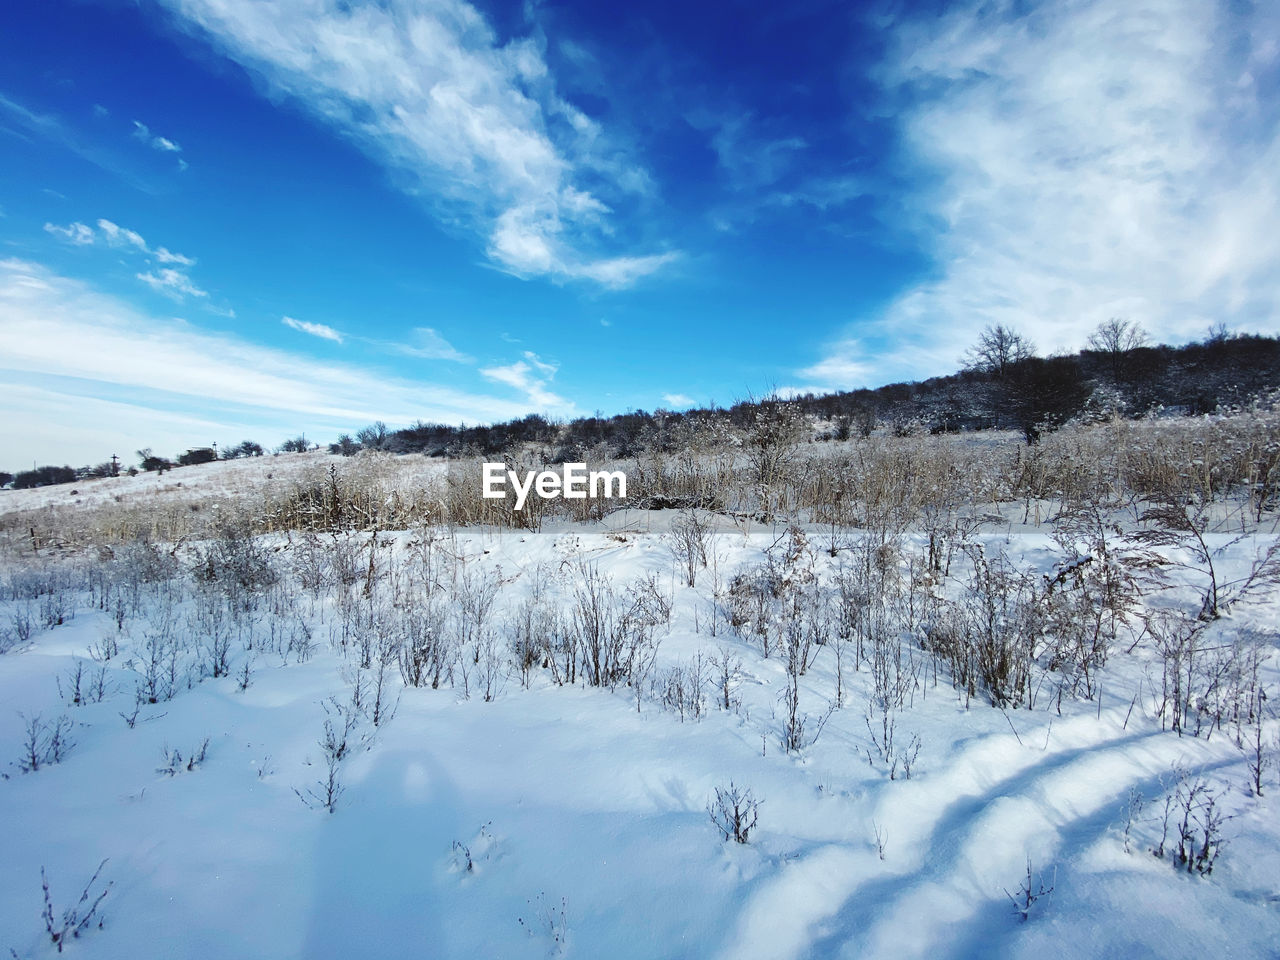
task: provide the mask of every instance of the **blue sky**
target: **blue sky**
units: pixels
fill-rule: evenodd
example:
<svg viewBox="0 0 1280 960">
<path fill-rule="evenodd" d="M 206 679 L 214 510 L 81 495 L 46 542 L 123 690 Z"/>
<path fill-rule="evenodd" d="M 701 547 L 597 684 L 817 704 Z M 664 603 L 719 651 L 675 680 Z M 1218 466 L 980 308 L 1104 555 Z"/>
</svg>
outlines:
<svg viewBox="0 0 1280 960">
<path fill-rule="evenodd" d="M 1112 315 L 1141 321 L 1159 340 L 1186 341 L 1220 320 L 1239 330 L 1276 332 L 1280 278 L 1279 12 L 1274 4 L 1166 2 L 780 4 L 275 0 L 45 1 L 8 5 L 0 23 L 0 438 L 8 469 L 36 462 L 96 462 L 146 445 L 168 453 L 199 442 L 278 441 L 303 431 L 322 442 L 372 421 L 488 422 L 534 411 L 562 416 L 732 401 L 751 392 L 842 389 L 950 372 L 984 324 L 1012 323 L 1047 351 L 1079 348 L 1090 329 Z"/>
</svg>

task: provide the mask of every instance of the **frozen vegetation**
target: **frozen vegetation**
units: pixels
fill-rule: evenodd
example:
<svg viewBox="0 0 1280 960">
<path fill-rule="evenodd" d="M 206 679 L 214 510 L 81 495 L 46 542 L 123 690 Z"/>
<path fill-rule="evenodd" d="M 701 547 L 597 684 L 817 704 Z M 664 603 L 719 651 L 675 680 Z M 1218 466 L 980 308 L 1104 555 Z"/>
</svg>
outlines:
<svg viewBox="0 0 1280 960">
<path fill-rule="evenodd" d="M 1280 821 L 1277 817 L 1278 440 L 1274 411 L 1255 409 L 1207 419 L 1069 427 L 1027 447 L 1016 435 L 892 436 L 808 444 L 784 415 L 732 436 L 689 428 L 626 461 L 631 507 L 590 500 L 522 511 L 480 498 L 479 463 L 382 456 L 264 458 L 0 495 L 0 823 L 0 948 L 20 957 L 639 957 L 1274 957 L 1280 940 Z M 512 468 L 545 463 L 536 448 L 512 454 Z"/>
</svg>

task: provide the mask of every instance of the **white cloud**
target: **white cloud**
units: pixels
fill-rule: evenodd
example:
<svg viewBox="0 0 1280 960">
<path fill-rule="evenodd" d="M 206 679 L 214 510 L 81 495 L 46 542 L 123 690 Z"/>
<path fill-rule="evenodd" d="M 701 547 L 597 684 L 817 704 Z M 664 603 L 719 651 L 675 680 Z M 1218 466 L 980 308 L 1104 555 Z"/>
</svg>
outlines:
<svg viewBox="0 0 1280 960">
<path fill-rule="evenodd" d="M 394 171 L 408 176 L 407 190 L 433 198 L 446 221 L 468 223 L 485 237 L 488 254 L 499 268 L 516 275 L 590 280 L 608 287 L 626 286 L 672 262 L 673 253 L 604 257 L 598 251 L 617 228 L 610 205 L 648 190 L 648 177 L 625 159 L 602 128 L 559 95 L 538 43 L 532 39 L 500 40 L 481 12 L 464 0 L 436 0 L 428 4 L 391 0 L 377 4 L 351 4 L 341 0 L 281 0 L 268 6 L 252 0 L 163 0 L 231 57 L 259 76 L 273 92 L 295 98 Z"/>
<path fill-rule="evenodd" d="M 343 334 L 331 327 L 323 324 L 297 320 L 285 315 L 282 319 L 283 324 L 297 331 L 319 338 L 342 344 L 344 339 Z"/>
<path fill-rule="evenodd" d="M 828 355 L 817 363 L 799 371 L 799 375 L 811 382 L 829 387 L 846 389 L 871 385 L 877 366 L 874 357 L 870 356 L 859 340 L 851 338 L 842 340 L 830 346 Z"/>
<path fill-rule="evenodd" d="M 106 219 L 98 219 L 97 225 L 107 243 L 112 246 L 132 246 L 145 253 L 150 253 L 145 240 L 137 232 L 121 227 Z"/>
<path fill-rule="evenodd" d="M 136 274 L 137 278 L 145 283 L 157 292 L 180 299 L 184 294 L 196 297 L 207 297 L 209 293 L 199 287 L 185 274 L 173 268 L 161 268 L 156 270 Z"/>
<path fill-rule="evenodd" d="M 541 410 L 559 409 L 567 412 L 573 405 L 547 388 L 558 370 L 558 365 L 544 361 L 532 351 L 525 351 L 522 359 L 508 365 L 483 368 L 478 372 L 487 379 L 510 386 L 525 393 L 530 404 Z"/>
<path fill-rule="evenodd" d="M 178 253 L 171 252 L 166 247 L 160 247 L 151 252 L 158 262 L 165 263 L 171 263 L 186 266 L 193 266 L 196 261 L 191 258 Z"/>
<path fill-rule="evenodd" d="M 526 350 L 522 354 L 525 360 L 544 377 L 548 379 L 553 378 L 558 371 L 559 364 L 542 360 L 535 352 Z"/>
<path fill-rule="evenodd" d="M 686 395 L 678 393 L 667 393 L 662 395 L 663 402 L 670 408 L 674 409 L 686 407 L 693 405 L 695 401 L 690 397 Z"/>
<path fill-rule="evenodd" d="M 176 265 L 135 275 L 153 289 L 171 296 L 180 297 L 184 295 L 207 297 L 207 292 L 197 287 L 187 274 L 176 268 L 195 266 L 196 260 L 182 254 L 173 252 L 163 246 L 152 249 L 138 232 L 121 226 L 107 219 L 101 218 L 96 221 L 97 230 L 77 221 L 64 228 L 46 222 L 44 229 L 55 236 L 59 236 L 76 245 L 92 245 L 100 242 L 112 248 L 136 251 L 157 263 Z M 228 313 L 225 309 L 212 308 L 217 312 Z"/>
<path fill-rule="evenodd" d="M 438 359 L 464 363 L 471 362 L 472 358 L 460 352 L 433 328 L 425 327 L 413 328 L 407 342 L 386 345 L 396 352 L 422 359 L 434 360 Z"/>
<path fill-rule="evenodd" d="M 576 275 L 590 279 L 610 289 L 620 289 L 628 287 L 644 277 L 656 272 L 663 267 L 679 259 L 681 254 L 674 252 L 661 254 L 635 257 L 620 257 L 597 260 L 590 263 L 579 264 Z"/>
<path fill-rule="evenodd" d="M 269 433 L 262 433 L 263 424 L 253 418 L 219 412 L 220 419 L 165 408 L 147 407 L 144 402 L 113 400 L 77 391 L 75 383 L 42 386 L 10 381 L 0 369 L 9 421 L 6 426 L 4 456 L 8 459 L 7 468 L 35 463 L 72 465 L 100 463 L 117 453 L 126 465 L 134 460 L 133 452 L 145 445 L 170 456 L 196 443 L 206 443 L 217 437 L 260 437 L 267 443 L 292 434 L 289 428 L 267 428 Z"/>
<path fill-rule="evenodd" d="M 78 222 L 74 222 L 66 227 L 61 227 L 48 222 L 44 226 L 45 231 L 62 238 L 76 245 L 91 245 L 95 239 L 94 230 L 85 224 Z"/>
<path fill-rule="evenodd" d="M 161 263 L 172 264 L 189 267 L 195 265 L 196 260 L 182 254 L 173 252 L 162 246 L 152 249 L 138 232 L 121 226 L 104 218 L 96 220 L 97 232 L 85 223 L 75 222 L 64 228 L 48 222 L 44 226 L 45 231 L 79 245 L 90 245 L 100 241 L 106 245 L 115 248 L 132 248 Z"/>
<path fill-rule="evenodd" d="M 145 123 L 133 120 L 133 136 L 142 142 L 147 144 L 157 151 L 176 153 L 183 151 L 180 145 L 168 138 L 153 134 Z"/>
<path fill-rule="evenodd" d="M 127 446 L 127 438 L 114 440 L 120 453 L 155 442 L 141 428 L 186 408 L 197 421 L 223 424 L 254 421 L 256 435 L 282 437 L 303 430 L 315 435 L 334 434 L 380 419 L 395 426 L 419 419 L 444 422 L 505 420 L 528 413 L 528 404 L 409 380 L 345 364 L 322 363 L 293 352 L 265 348 L 232 336 L 205 332 L 181 321 L 157 319 L 35 263 L 0 259 L 0 369 L 10 373 L 2 379 L 32 388 L 31 378 L 40 378 L 36 388 L 70 397 L 70 383 L 79 398 L 74 422 L 43 402 L 31 404 L 23 418 L 21 437 L 37 438 L 43 431 L 45 450 L 50 436 L 84 437 L 86 424 L 106 436 L 117 437 L 111 404 L 98 404 L 94 397 L 122 398 L 135 407 L 139 432 Z M 5 452 L 16 463 L 31 459 L 80 461 L 106 457 L 99 446 L 81 447 L 70 438 L 60 454 L 13 443 Z M 187 433 L 181 442 L 208 441 L 208 430 L 202 428 L 197 436 Z"/>
<path fill-rule="evenodd" d="M 897 219 L 915 223 L 937 268 L 890 303 L 877 324 L 859 324 L 853 332 L 892 344 L 884 369 L 893 376 L 949 372 L 983 325 L 1002 322 L 1027 334 L 1045 351 L 1080 348 L 1089 330 L 1112 315 L 1140 321 L 1157 338 L 1176 341 L 1201 335 L 1212 320 L 1248 330 L 1280 330 L 1280 179 L 1280 113 L 1275 106 L 1280 10 L 1275 4 L 1230 5 L 1201 0 L 1148 0 L 1025 4 L 1002 0 L 972 4 L 895 25 L 889 58 L 878 74 L 902 134 L 901 171 L 916 187 Z M 816 369 L 833 382 L 864 376 L 855 352 L 838 342 Z"/>
</svg>

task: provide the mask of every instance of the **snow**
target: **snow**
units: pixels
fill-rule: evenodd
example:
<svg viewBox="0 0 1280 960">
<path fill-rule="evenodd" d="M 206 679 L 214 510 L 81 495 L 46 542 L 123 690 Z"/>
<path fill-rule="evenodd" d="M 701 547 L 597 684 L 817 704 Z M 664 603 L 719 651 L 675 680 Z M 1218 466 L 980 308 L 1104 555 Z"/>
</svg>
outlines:
<svg viewBox="0 0 1280 960">
<path fill-rule="evenodd" d="M 25 958 L 55 954 L 43 927 L 40 871 L 46 869 L 56 912 L 73 902 L 101 860 L 112 887 L 102 906 L 105 925 L 88 929 L 64 951 L 89 958 L 474 957 L 694 958 L 909 957 L 1274 957 L 1280 947 L 1280 837 L 1274 769 L 1260 798 L 1249 794 L 1244 755 L 1226 730 L 1200 738 L 1168 732 L 1152 714 L 1151 651 L 1116 652 L 1102 674 L 1102 698 L 1004 711 L 960 696 L 930 669 L 899 718 L 899 737 L 918 733 L 924 746 L 913 777 L 894 780 L 867 759 L 869 672 L 846 669 L 847 699 L 808 748 L 790 755 L 779 745 L 785 662 L 713 620 L 713 592 L 778 541 L 783 531 L 764 528 L 745 534 L 724 524 L 696 587 L 683 586 L 663 533 L 670 516 L 625 510 L 594 526 L 549 526 L 541 534 L 460 530 L 442 545 L 468 569 L 498 571 L 503 583 L 493 621 L 500 624 L 541 578 L 557 607 L 568 610 L 582 557 L 618 588 L 651 574 L 673 598 L 672 622 L 659 628 L 659 670 L 726 647 L 743 662 L 736 710 L 721 710 L 710 693 L 704 718 L 682 722 L 648 694 L 555 684 L 537 668 L 527 690 L 513 671 L 492 703 L 454 687 L 403 688 L 394 670 L 395 712 L 341 763 L 343 793 L 332 814 L 299 801 L 325 772 L 319 741 L 329 698 L 350 696 L 351 658 L 331 641 L 342 617 L 333 590 L 309 592 L 290 579 L 278 593 L 294 604 L 278 613 L 263 599 L 249 618 L 253 652 L 234 639 L 230 676 L 189 680 L 172 699 L 146 705 L 128 726 L 142 643 L 165 611 L 159 588 L 149 585 L 123 629 L 82 590 L 74 593 L 74 617 L 0 657 L 0 816 L 0 947 Z M 1141 791 L 1154 818 L 1176 763 L 1227 788 L 1229 845 L 1211 876 L 1192 876 L 1151 855 L 1160 823 L 1139 821 L 1127 853 L 1123 834 L 1131 788 Z M 746 846 L 723 842 L 707 816 L 708 797 L 732 779 L 762 799 L 759 826 Z M 25 717 L 65 715 L 74 719 L 74 746 L 63 761 L 26 774 L 18 769 Z M 96 644 L 118 632 L 122 651 L 106 663 L 109 694 L 102 703 L 67 704 L 67 671 Z M 1043 528 L 1011 524 L 984 543 L 1044 572 L 1064 559 Z M 834 694 L 834 655 L 823 647 L 800 684 L 803 711 L 818 718 Z M 317 648 L 309 659 L 266 649 L 269 628 L 293 617 L 309 623 Z M 1275 626 L 1280 604 L 1268 595 L 1213 628 L 1217 638 Z M 1053 892 L 1021 923 L 1006 895 L 1023 880 L 1028 859 Z M 423 532 L 381 534 L 387 570 L 407 570 Z M 208 737 L 207 759 L 189 772 L 160 773 L 166 750 L 188 755 Z M 195 590 L 185 588 L 172 615 L 184 636 L 194 633 Z M 1224 541 L 1226 568 L 1245 569 L 1254 543 Z M 821 579 L 836 566 L 812 529 L 809 558 Z M 288 562 L 292 539 L 267 538 L 277 562 Z M 251 657 L 251 683 L 242 691 L 236 675 Z M 1188 588 L 1158 600 L 1193 603 Z M 23 601 L 9 599 L 0 617 L 19 611 Z M 886 839 L 883 860 L 873 838 L 878 827 Z"/>
</svg>

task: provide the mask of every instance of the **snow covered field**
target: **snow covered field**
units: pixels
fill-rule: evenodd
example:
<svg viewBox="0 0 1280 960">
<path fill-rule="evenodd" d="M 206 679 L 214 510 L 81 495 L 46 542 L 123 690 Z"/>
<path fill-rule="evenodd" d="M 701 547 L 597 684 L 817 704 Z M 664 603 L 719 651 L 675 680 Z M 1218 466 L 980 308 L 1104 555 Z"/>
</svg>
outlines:
<svg viewBox="0 0 1280 960">
<path fill-rule="evenodd" d="M 712 516 L 623 510 L 594 525 L 549 525 L 538 533 L 470 529 L 236 537 L 172 548 L 131 543 L 67 556 L 11 556 L 0 580 L 0 772 L 0 947 L 24 958 L 54 956 L 68 907 L 84 913 L 108 892 L 65 953 L 90 957 L 762 957 L 1275 957 L 1280 951 L 1280 837 L 1275 760 L 1276 631 L 1280 600 L 1271 584 L 1224 603 L 1276 538 L 1271 532 L 1206 537 L 1226 615 L 1200 621 L 1205 569 L 1185 543 L 1150 547 L 1178 561 L 1161 590 L 1144 581 L 1136 542 L 1115 535 L 1106 558 L 1087 544 L 1067 554 L 1049 526 L 1022 525 L 1020 506 L 961 535 L 936 568 L 921 530 L 886 537 L 816 525 L 739 527 Z M 759 802 L 746 844 L 724 839 L 707 809 L 730 783 Z M 980 645 L 1004 633 L 1021 638 L 995 654 Z M 1184 818 L 1190 863 L 1176 862 Z"/>
</svg>

